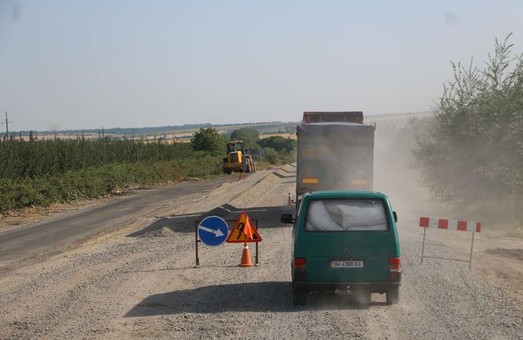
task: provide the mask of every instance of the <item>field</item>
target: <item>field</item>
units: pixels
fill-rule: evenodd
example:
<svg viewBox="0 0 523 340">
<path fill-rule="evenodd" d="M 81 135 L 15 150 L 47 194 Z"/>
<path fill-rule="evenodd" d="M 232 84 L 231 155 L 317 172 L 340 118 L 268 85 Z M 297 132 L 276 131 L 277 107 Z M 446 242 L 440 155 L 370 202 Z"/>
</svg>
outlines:
<svg viewBox="0 0 523 340">
<path fill-rule="evenodd" d="M 172 126 L 145 128 L 117 128 L 101 130 L 88 129 L 82 130 L 53 131 L 13 132 L 9 135 L 15 138 L 24 140 L 28 140 L 30 133 L 39 140 L 48 140 L 61 139 L 65 140 L 82 138 L 89 139 L 95 139 L 105 137 L 113 139 L 119 139 L 140 140 L 148 142 L 164 141 L 168 143 L 177 142 L 184 142 L 190 140 L 195 132 L 199 131 L 200 128 L 207 128 L 211 127 L 215 129 L 222 135 L 228 135 L 233 131 L 242 128 L 255 128 L 260 134 L 260 138 L 272 135 L 280 135 L 291 134 L 295 129 L 297 122 L 273 122 L 267 123 L 263 122 L 261 123 L 227 124 L 216 125 L 205 124 L 201 126 Z M 1 137 L 5 138 L 5 135 Z"/>
</svg>

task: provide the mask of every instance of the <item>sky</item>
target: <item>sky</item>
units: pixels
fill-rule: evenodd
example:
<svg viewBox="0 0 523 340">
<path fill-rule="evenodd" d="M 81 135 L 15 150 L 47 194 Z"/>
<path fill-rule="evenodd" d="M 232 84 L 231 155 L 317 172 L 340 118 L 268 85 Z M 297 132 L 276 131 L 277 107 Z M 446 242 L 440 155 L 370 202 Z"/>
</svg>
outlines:
<svg viewBox="0 0 523 340">
<path fill-rule="evenodd" d="M 426 112 L 433 109 L 443 92 L 443 84 L 453 79 L 451 61 L 467 64 L 474 58 L 474 64 L 481 68 L 494 48 L 495 39 L 503 40 L 510 32 L 515 54 L 523 52 L 523 1 L 515 0 L 438 1 L 276 0 L 253 1 L 227 0 L 143 1 L 133 0 L 0 0 L 0 94 L 1 132 L 5 129 L 5 111 L 10 131 L 29 131 L 151 127 L 204 123 L 219 124 L 301 120 L 304 111 L 362 111 L 367 114 Z"/>
</svg>

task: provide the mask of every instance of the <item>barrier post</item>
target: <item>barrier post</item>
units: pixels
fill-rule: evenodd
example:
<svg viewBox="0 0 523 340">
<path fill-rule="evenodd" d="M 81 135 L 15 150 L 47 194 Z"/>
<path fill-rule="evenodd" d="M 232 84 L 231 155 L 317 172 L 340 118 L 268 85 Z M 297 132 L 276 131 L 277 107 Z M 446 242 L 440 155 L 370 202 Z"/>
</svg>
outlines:
<svg viewBox="0 0 523 340">
<path fill-rule="evenodd" d="M 195 249 L 196 263 L 194 268 L 196 268 L 199 266 L 200 266 L 199 256 L 198 249 L 198 243 L 200 242 L 198 238 L 198 225 L 199 221 L 195 221 Z"/>
<path fill-rule="evenodd" d="M 423 241 L 422 247 L 421 260 L 420 264 L 422 264 L 424 258 L 431 258 L 436 259 L 456 261 L 467 262 L 469 263 L 469 269 L 471 269 L 472 263 L 473 248 L 474 244 L 475 233 L 478 232 L 479 233 L 481 229 L 481 223 L 477 222 L 473 222 L 457 220 L 442 219 L 425 217 L 420 217 L 419 226 L 424 228 Z M 472 231 L 472 235 L 470 252 L 468 260 L 452 258 L 431 256 L 426 256 L 424 252 L 425 243 L 426 235 L 426 229 L 430 227 L 447 230 L 466 231 Z"/>
<path fill-rule="evenodd" d="M 423 262 L 424 252 L 425 241 L 426 235 L 426 229 L 428 228 L 424 228 L 423 239 L 422 247 L 421 260 L 420 264 L 424 263 Z"/>
<path fill-rule="evenodd" d="M 257 267 L 259 262 L 258 251 L 258 246 L 259 242 L 255 242 L 256 246 L 255 264 Z M 258 229 L 258 220 L 256 219 L 254 219 L 255 224 L 256 228 L 257 231 Z"/>
<path fill-rule="evenodd" d="M 469 261 L 469 269 L 471 269 L 472 259 L 473 250 L 474 240 L 475 232 L 472 233 L 471 247 Z"/>
</svg>

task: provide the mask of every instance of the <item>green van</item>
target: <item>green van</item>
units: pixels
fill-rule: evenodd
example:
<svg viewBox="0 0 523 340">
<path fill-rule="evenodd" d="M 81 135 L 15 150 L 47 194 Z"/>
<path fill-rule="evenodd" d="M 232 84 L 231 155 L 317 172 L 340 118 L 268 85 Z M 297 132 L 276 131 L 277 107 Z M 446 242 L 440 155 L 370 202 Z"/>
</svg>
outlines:
<svg viewBox="0 0 523 340">
<path fill-rule="evenodd" d="M 371 293 L 386 293 L 386 304 L 398 303 L 401 278 L 401 265 L 399 244 L 396 226 L 397 216 L 391 207 L 388 197 L 384 194 L 375 192 L 352 190 L 326 190 L 309 193 L 303 195 L 294 220 L 292 214 L 283 214 L 280 221 L 284 223 L 294 223 L 291 271 L 293 288 L 294 304 L 304 304 L 306 295 L 313 292 L 329 291 L 353 294 L 358 304 L 365 305 L 370 302 Z"/>
</svg>

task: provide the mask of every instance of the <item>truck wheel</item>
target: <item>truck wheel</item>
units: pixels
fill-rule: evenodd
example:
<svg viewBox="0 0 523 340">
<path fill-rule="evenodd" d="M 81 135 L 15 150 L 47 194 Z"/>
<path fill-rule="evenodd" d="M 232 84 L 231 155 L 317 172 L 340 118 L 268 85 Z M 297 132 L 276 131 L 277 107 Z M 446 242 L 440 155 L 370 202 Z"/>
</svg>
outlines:
<svg viewBox="0 0 523 340">
<path fill-rule="evenodd" d="M 397 304 L 399 301 L 399 287 L 395 287 L 388 290 L 387 289 L 386 296 L 386 302 L 388 305 Z"/>
</svg>

